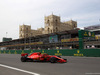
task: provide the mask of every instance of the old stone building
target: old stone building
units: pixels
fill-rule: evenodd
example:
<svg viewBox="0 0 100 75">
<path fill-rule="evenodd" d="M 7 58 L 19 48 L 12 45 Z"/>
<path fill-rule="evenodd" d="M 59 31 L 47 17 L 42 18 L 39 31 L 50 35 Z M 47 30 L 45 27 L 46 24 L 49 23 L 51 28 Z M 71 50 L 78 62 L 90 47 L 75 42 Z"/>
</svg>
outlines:
<svg viewBox="0 0 100 75">
<path fill-rule="evenodd" d="M 56 16 L 52 14 L 52 15 L 45 17 L 45 26 L 44 31 L 45 29 L 45 34 L 57 32 L 68 30 L 73 30 L 71 29 L 77 28 L 77 22 L 75 21 L 70 20 L 70 21 L 65 22 L 61 22 L 60 20 L 60 16 Z"/>
<path fill-rule="evenodd" d="M 31 25 L 23 25 L 25 24 L 19 26 L 19 38 L 25 38 L 38 35 L 41 35 L 42 33 L 41 29 L 37 30 L 35 30 L 31 29 Z"/>
<path fill-rule="evenodd" d="M 45 29 L 44 27 L 45 34 L 54 33 L 55 32 L 59 32 L 60 30 L 60 17 L 58 16 L 56 16 L 52 14 L 52 15 L 45 17 Z"/>
<path fill-rule="evenodd" d="M 19 38 L 24 38 L 28 37 L 33 36 L 44 34 L 47 34 L 57 32 L 68 30 L 72 30 L 76 28 L 77 28 L 77 22 L 72 20 L 64 22 L 61 22 L 60 17 L 61 16 L 57 16 L 52 14 L 53 15 L 47 16 L 46 15 L 44 19 L 45 23 L 45 27 L 43 28 L 38 28 L 37 30 L 33 30 L 31 29 L 31 25 L 24 25 L 24 24 L 19 27 Z"/>
</svg>

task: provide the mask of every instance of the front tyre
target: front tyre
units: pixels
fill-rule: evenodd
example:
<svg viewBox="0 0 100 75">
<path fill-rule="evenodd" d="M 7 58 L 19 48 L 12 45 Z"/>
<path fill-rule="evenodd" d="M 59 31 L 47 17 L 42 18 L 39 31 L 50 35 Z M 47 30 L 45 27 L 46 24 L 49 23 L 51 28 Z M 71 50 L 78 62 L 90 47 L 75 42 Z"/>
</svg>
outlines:
<svg viewBox="0 0 100 75">
<path fill-rule="evenodd" d="M 66 61 L 67 63 L 67 59 L 63 59 Z"/>
<path fill-rule="evenodd" d="M 26 62 L 27 58 L 25 57 L 21 57 L 21 61 L 24 62 Z"/>
</svg>

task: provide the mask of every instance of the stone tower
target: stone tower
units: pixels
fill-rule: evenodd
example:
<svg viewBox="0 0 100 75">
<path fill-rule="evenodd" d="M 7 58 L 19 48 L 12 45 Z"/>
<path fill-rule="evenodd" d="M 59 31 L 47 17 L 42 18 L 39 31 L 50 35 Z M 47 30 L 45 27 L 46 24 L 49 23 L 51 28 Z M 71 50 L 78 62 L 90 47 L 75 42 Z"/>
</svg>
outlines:
<svg viewBox="0 0 100 75">
<path fill-rule="evenodd" d="M 19 38 L 26 38 L 30 36 L 31 34 L 31 26 L 26 25 L 22 24 L 24 25 L 19 26 Z"/>
<path fill-rule="evenodd" d="M 58 16 L 56 16 L 52 14 L 52 15 L 45 17 L 45 28 L 44 28 L 45 30 L 45 34 L 54 33 L 55 32 L 59 32 L 60 28 L 59 30 L 60 22 L 60 17 Z"/>
</svg>

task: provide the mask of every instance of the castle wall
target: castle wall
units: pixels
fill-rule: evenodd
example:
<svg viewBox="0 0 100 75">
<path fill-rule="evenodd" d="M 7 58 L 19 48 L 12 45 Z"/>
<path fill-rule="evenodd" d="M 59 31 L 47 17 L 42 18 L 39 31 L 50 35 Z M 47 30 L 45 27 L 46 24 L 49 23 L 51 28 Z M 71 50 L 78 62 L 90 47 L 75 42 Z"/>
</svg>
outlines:
<svg viewBox="0 0 100 75">
<path fill-rule="evenodd" d="M 31 30 L 31 36 L 41 35 L 43 33 L 41 31 L 37 30 Z"/>
<path fill-rule="evenodd" d="M 44 34 L 55 33 L 55 32 L 59 32 L 67 30 L 74 30 L 72 29 L 77 28 L 77 22 L 72 20 L 64 22 L 61 22 L 60 20 L 60 16 L 56 16 L 52 14 L 53 15 L 47 16 L 44 18 L 45 22 L 45 27 L 43 28 L 38 28 L 37 30 L 33 30 L 32 31 L 31 26 L 27 25 L 21 25 L 19 28 L 19 38 L 24 38 L 28 37 L 33 36 Z"/>
</svg>

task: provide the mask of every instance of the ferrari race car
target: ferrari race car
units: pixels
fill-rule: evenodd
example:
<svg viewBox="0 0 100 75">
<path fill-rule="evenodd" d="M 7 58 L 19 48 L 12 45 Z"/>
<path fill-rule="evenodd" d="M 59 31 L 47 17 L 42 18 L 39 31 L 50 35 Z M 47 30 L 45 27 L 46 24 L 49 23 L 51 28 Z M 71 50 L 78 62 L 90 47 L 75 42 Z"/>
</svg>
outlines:
<svg viewBox="0 0 100 75">
<path fill-rule="evenodd" d="M 67 62 L 67 59 L 64 59 L 59 56 L 51 55 L 45 54 L 47 53 L 42 54 L 39 52 L 34 52 L 36 53 L 29 54 L 27 53 L 21 54 L 21 61 L 24 62 L 29 61 L 27 60 L 38 61 L 45 61 L 53 63 L 59 62 L 62 63 Z"/>
</svg>

